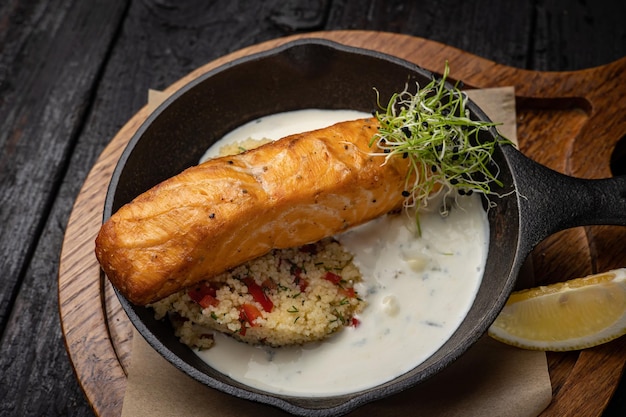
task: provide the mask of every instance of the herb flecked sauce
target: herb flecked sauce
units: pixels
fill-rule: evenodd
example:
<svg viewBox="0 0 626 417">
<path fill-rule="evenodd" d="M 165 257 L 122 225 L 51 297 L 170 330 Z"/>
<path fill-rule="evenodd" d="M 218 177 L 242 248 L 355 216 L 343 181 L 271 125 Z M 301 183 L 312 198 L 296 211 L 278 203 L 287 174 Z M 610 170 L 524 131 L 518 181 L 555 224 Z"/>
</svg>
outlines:
<svg viewBox="0 0 626 417">
<path fill-rule="evenodd" d="M 210 366 L 238 381 L 267 391 L 287 395 L 321 396 L 348 393 L 372 387 L 390 380 L 408 371 L 428 358 L 452 335 L 471 307 L 481 281 L 488 249 L 489 229 L 488 221 L 479 195 L 459 197 L 458 204 L 444 217 L 436 210 L 420 213 L 421 237 L 416 237 L 411 223 L 415 220 L 403 213 L 381 217 L 335 237 L 354 255 L 354 261 L 363 275 L 363 282 L 354 287 L 368 304 L 358 317 L 360 324 L 356 327 L 347 327 L 325 341 L 298 347 L 274 348 L 247 345 L 219 333 L 215 334 L 215 344 L 211 349 L 195 352 Z M 204 157 L 216 156 L 223 144 L 254 138 L 278 139 L 290 134 L 321 128 L 342 121 L 368 117 L 370 114 L 347 110 L 326 110 L 308 109 L 268 116 L 249 123 L 231 132 L 212 147 Z"/>
</svg>

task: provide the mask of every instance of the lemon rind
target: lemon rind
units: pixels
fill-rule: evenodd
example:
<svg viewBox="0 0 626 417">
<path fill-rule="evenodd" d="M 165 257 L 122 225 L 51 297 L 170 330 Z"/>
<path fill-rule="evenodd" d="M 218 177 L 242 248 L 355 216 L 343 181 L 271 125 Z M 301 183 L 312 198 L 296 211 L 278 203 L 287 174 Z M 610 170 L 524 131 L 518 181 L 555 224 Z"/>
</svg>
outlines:
<svg viewBox="0 0 626 417">
<path fill-rule="evenodd" d="M 615 320 L 595 332 L 574 337 L 561 339 L 549 339 L 542 340 L 518 335 L 512 333 L 502 326 L 510 326 L 510 320 L 496 319 L 488 330 L 488 335 L 494 339 L 506 344 L 520 348 L 531 350 L 548 351 L 554 351 L 559 352 L 586 349 L 612 341 L 626 334 L 626 305 L 621 305 L 622 311 Z M 621 268 L 598 274 L 591 275 L 564 282 L 518 291 L 512 294 L 503 310 L 506 310 L 514 304 L 531 300 L 539 297 L 550 296 L 557 293 L 565 293 L 569 291 L 584 291 L 584 287 L 595 286 L 605 286 L 614 287 L 616 291 L 626 292 L 626 268 Z"/>
</svg>

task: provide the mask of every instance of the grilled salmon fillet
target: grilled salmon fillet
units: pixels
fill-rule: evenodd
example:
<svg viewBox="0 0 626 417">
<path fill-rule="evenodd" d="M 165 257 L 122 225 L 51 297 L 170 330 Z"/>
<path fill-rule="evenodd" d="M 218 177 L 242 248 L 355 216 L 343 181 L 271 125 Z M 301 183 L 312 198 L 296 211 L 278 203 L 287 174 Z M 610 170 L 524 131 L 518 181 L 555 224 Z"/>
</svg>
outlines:
<svg viewBox="0 0 626 417">
<path fill-rule="evenodd" d="M 307 244 L 338 233 L 401 207 L 404 198 L 402 194 L 409 168 L 407 159 L 391 158 L 386 164 L 381 156 L 372 156 L 369 142 L 378 129 L 378 120 L 371 118 L 339 123 L 327 128 L 289 136 L 238 155 L 213 159 L 190 168 L 150 189 L 119 209 L 101 228 L 97 237 L 95 253 L 105 273 L 116 288 L 133 304 L 145 305 L 267 253 L 274 248 L 286 248 Z"/>
</svg>

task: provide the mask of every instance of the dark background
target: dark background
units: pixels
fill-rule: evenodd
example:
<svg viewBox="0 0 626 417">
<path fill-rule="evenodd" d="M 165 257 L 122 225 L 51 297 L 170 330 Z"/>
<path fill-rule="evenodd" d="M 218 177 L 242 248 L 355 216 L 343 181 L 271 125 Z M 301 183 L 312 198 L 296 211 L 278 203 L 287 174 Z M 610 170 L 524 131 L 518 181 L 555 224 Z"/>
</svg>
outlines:
<svg viewBox="0 0 626 417">
<path fill-rule="evenodd" d="M 87 174 L 106 144 L 130 117 L 146 103 L 148 88 L 163 89 L 199 66 L 228 53 L 259 42 L 300 32 L 343 29 L 363 29 L 402 33 L 436 40 L 508 66 L 545 71 L 577 70 L 601 65 L 626 56 L 626 2 L 614 0 L 427 0 L 421 1 L 345 0 L 259 1 L 249 0 L 187 1 L 165 0 L 1 0 L 0 11 L 0 416 L 88 416 L 93 414 L 78 385 L 64 347 L 58 316 L 57 273 L 62 239 L 73 202 Z M 626 388 L 622 383 L 605 416 L 626 416 Z"/>
</svg>

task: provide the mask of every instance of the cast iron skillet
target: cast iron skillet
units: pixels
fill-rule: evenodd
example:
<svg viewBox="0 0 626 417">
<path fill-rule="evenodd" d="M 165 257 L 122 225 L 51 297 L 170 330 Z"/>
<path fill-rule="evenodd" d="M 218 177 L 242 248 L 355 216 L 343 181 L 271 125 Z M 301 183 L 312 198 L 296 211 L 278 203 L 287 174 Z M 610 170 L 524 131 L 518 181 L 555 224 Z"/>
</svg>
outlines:
<svg viewBox="0 0 626 417">
<path fill-rule="evenodd" d="M 401 91 L 407 82 L 425 85 L 434 75 L 406 61 L 372 51 L 348 47 L 327 41 L 310 39 L 298 41 L 224 65 L 200 77 L 178 91 L 154 112 L 131 139 L 114 172 L 106 200 L 104 214 L 105 220 L 122 205 L 154 185 L 196 163 L 210 145 L 237 126 L 264 115 L 304 108 L 354 109 L 369 112 L 376 109 L 375 86 L 385 103 L 392 93 Z M 136 328 L 157 351 L 179 369 L 206 385 L 238 397 L 269 404 L 301 416 L 323 416 L 344 414 L 368 402 L 388 396 L 415 385 L 435 374 L 455 360 L 484 334 L 503 306 L 513 288 L 522 263 L 534 246 L 550 234 L 570 227 L 595 224 L 626 225 L 626 177 L 601 180 L 580 180 L 559 174 L 533 162 L 510 146 L 498 147 L 494 158 L 501 170 L 499 178 L 505 185 L 497 191 L 504 196 L 495 200 L 496 206 L 489 211 L 490 231 L 489 253 L 483 280 L 472 308 L 456 332 L 433 356 L 409 372 L 391 381 L 357 393 L 320 398 L 295 397 L 270 394 L 246 386 L 209 367 L 177 339 L 167 323 L 155 320 L 150 309 L 134 306 L 118 293 L 120 302 Z M 471 101 L 469 107 L 474 117 L 487 120 L 486 115 Z M 498 133 L 493 129 L 483 133 L 488 140 Z"/>
</svg>

